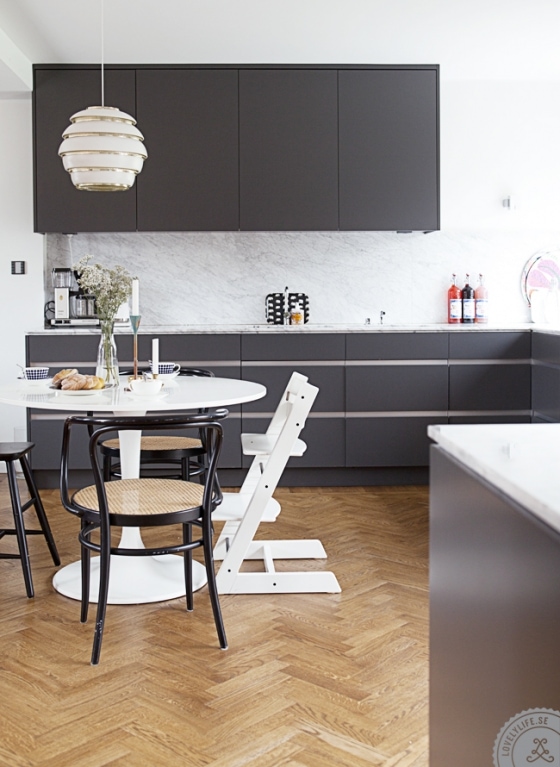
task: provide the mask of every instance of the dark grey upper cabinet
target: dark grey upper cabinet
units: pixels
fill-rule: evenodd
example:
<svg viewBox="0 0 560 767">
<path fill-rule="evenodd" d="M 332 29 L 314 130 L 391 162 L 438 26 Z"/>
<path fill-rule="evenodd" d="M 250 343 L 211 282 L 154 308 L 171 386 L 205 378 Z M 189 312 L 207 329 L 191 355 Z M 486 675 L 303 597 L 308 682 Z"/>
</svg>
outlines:
<svg viewBox="0 0 560 767">
<path fill-rule="evenodd" d="M 62 133 L 69 126 L 71 114 L 101 103 L 101 76 L 99 67 L 88 69 L 36 69 L 34 97 L 34 232 L 44 232 L 132 231 L 136 230 L 136 185 L 126 192 L 102 193 L 80 191 L 75 188 L 58 155 L 58 149 L 62 141 Z M 136 113 L 135 86 L 135 70 L 105 68 L 105 104 L 116 107 L 132 115 Z"/>
<path fill-rule="evenodd" d="M 438 68 L 365 69 L 361 70 L 347 69 L 339 71 L 339 124 L 340 230 L 439 230 L 438 106 Z"/>
<path fill-rule="evenodd" d="M 253 69 L 239 72 L 240 126 L 240 224 L 242 230 L 336 230 L 338 226 L 337 70 L 287 69 Z"/>
<path fill-rule="evenodd" d="M 137 231 L 219 231 L 430 230 L 439 229 L 438 67 L 248 65 L 125 65 L 105 68 L 105 103 L 136 116 L 149 155 L 132 189 L 114 195 L 76 191 L 57 154 L 62 134 L 73 113 L 100 102 L 100 67 L 37 65 L 34 69 L 35 232 Z"/>
<path fill-rule="evenodd" d="M 238 128 L 238 72 L 234 69 L 138 69 L 137 76 L 138 124 L 145 136 L 149 157 L 137 181 L 138 213 L 138 231 L 214 231 L 239 229 Z"/>
</svg>

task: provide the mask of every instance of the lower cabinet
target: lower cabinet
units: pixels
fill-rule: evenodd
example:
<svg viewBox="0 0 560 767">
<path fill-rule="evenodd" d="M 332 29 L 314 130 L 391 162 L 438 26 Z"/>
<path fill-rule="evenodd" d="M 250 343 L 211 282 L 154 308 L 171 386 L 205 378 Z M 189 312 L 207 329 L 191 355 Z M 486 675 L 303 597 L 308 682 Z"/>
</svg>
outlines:
<svg viewBox="0 0 560 767">
<path fill-rule="evenodd" d="M 415 416 L 395 417 L 371 417 L 347 418 L 346 423 L 346 467 L 404 467 L 427 466 L 429 462 L 429 447 L 430 443 L 427 434 L 429 424 L 446 424 L 448 419 L 444 416 L 420 417 Z"/>
<path fill-rule="evenodd" d="M 235 485 L 242 469 L 249 467 L 253 457 L 243 456 L 239 437 L 242 432 L 265 432 L 292 372 L 300 372 L 320 389 L 301 437 L 308 446 L 304 456 L 289 460 L 286 481 L 297 476 L 296 484 L 342 484 L 399 481 L 399 476 L 425 475 L 429 460 L 428 425 L 444 423 L 504 423 L 560 420 L 560 337 L 535 332 L 535 361 L 531 366 L 531 334 L 465 330 L 461 332 L 394 332 L 338 334 L 304 333 L 160 334 L 160 358 L 187 366 L 211 368 L 215 375 L 259 382 L 268 388 L 264 399 L 232 408 L 224 424 L 225 439 L 219 468 L 235 470 Z M 29 336 L 27 340 L 27 364 L 49 364 L 52 372 L 71 365 L 92 373 L 99 336 L 92 334 L 61 334 Z M 29 438 L 37 445 L 32 455 L 35 470 L 58 471 L 64 413 L 37 411 L 29 413 Z M 116 334 L 121 368 L 131 367 L 131 335 Z M 88 468 L 87 439 L 84 434 L 73 457 L 73 469 Z M 144 364 L 150 358 L 152 335 L 139 335 L 139 358 Z"/>
<path fill-rule="evenodd" d="M 490 363 L 486 364 L 451 366 L 449 372 L 449 404 L 450 410 L 492 410 L 496 411 L 507 410 L 531 410 L 531 368 L 529 363 L 524 365 L 512 364 L 506 364 L 498 365 Z"/>
<path fill-rule="evenodd" d="M 535 422 L 560 422 L 560 336 L 544 333 L 534 332 L 532 350 L 533 363 L 532 368 L 532 396 L 533 418 Z"/>
</svg>

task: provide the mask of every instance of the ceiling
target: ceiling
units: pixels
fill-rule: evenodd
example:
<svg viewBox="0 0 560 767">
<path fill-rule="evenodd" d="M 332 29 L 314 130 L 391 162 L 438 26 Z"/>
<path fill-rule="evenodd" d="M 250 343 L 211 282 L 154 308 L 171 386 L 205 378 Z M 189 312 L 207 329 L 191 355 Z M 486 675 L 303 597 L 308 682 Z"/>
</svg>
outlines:
<svg viewBox="0 0 560 767">
<path fill-rule="evenodd" d="M 560 2 L 556 0 L 411 0 L 156 0 L 0 0 L 0 96 L 28 98 L 32 87 L 32 63 L 98 63 L 101 59 L 102 28 L 106 63 L 440 63 L 442 80 L 560 80 Z M 100 22 L 104 2 L 104 24 Z"/>
</svg>

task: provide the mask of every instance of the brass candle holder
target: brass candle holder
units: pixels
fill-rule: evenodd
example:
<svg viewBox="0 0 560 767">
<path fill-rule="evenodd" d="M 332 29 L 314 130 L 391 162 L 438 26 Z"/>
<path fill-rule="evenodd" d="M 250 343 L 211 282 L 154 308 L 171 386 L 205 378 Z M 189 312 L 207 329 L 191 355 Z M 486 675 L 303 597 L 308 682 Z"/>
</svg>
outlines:
<svg viewBox="0 0 560 767">
<path fill-rule="evenodd" d="M 141 317 L 140 315 L 130 315 L 130 321 L 133 333 L 133 378 L 136 379 L 138 378 L 138 331 L 140 323 Z"/>
</svg>

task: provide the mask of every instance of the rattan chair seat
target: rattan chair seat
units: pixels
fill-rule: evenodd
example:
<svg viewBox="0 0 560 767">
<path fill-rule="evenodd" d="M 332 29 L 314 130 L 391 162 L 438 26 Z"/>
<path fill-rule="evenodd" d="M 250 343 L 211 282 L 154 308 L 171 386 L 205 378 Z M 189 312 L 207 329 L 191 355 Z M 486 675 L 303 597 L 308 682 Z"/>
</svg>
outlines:
<svg viewBox="0 0 560 767">
<path fill-rule="evenodd" d="M 170 436 L 145 436 L 141 437 L 141 451 L 166 451 L 175 450 L 198 449 L 202 448 L 202 443 L 200 439 L 188 437 Z M 120 450 L 119 438 L 114 438 L 103 441 L 103 446 L 113 449 Z"/>
<path fill-rule="evenodd" d="M 110 514 L 145 516 L 163 515 L 194 508 L 201 506 L 203 497 L 204 486 L 198 483 L 188 482 L 177 480 L 146 478 L 142 479 L 126 479 L 107 483 L 105 486 Z M 73 496 L 73 501 L 81 506 L 99 511 L 97 492 L 94 484 L 80 490 Z"/>
</svg>

